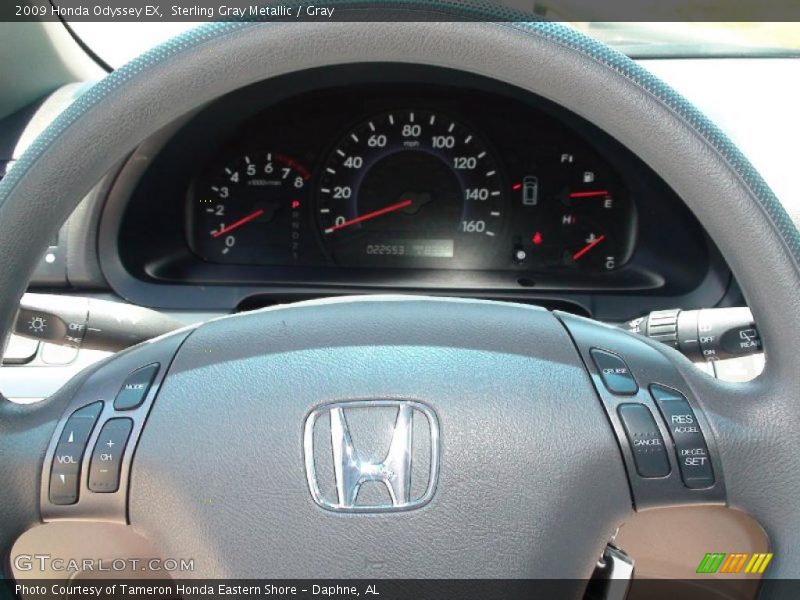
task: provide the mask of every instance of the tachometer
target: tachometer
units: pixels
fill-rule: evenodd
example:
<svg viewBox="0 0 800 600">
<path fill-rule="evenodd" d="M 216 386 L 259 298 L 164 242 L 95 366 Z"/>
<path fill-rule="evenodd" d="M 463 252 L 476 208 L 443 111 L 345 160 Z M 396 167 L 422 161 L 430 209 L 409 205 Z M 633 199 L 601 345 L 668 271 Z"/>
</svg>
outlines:
<svg viewBox="0 0 800 600">
<path fill-rule="evenodd" d="M 382 265 L 408 267 L 474 268 L 489 264 L 504 225 L 505 199 L 503 178 L 499 164 L 479 134 L 444 114 L 419 110 L 398 110 L 373 116 L 349 130 L 336 145 L 323 165 L 317 201 L 318 222 L 327 249 L 336 263 L 351 266 Z"/>
<path fill-rule="evenodd" d="M 300 207 L 305 204 L 310 171 L 286 154 L 268 152 L 253 152 L 227 162 L 195 183 L 189 206 L 189 242 L 194 252 L 209 262 L 280 264 L 293 259 L 300 245 Z"/>
</svg>

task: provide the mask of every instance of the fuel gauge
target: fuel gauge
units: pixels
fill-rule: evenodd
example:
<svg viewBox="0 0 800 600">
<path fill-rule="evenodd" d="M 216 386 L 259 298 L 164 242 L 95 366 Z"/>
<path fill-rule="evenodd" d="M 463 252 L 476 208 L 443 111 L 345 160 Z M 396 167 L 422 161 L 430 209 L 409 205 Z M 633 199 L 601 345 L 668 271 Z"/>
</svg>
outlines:
<svg viewBox="0 0 800 600">
<path fill-rule="evenodd" d="M 533 271 L 566 270 L 578 270 L 584 273 L 613 271 L 623 266 L 633 253 L 636 233 L 636 215 L 634 203 L 627 188 L 622 181 L 599 156 L 587 154 L 554 153 L 547 159 L 529 165 L 511 185 L 512 201 L 517 212 L 511 223 L 509 259 L 516 269 Z"/>
<path fill-rule="evenodd" d="M 582 185 L 576 189 L 572 187 L 563 190 L 559 195 L 561 210 L 559 225 L 563 242 L 562 265 L 569 268 L 597 271 L 611 271 L 623 264 L 628 258 L 632 250 L 632 233 L 633 213 L 627 198 L 620 198 L 610 190 Z"/>
</svg>

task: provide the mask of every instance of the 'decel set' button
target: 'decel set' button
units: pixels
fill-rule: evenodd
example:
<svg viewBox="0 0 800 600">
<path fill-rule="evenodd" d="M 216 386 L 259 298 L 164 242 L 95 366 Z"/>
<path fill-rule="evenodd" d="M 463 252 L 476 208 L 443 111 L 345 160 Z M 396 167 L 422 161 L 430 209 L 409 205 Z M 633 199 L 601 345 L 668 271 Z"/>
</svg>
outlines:
<svg viewBox="0 0 800 600">
<path fill-rule="evenodd" d="M 714 483 L 715 479 L 707 444 L 694 412 L 685 397 L 675 390 L 654 384 L 650 386 L 651 395 L 656 402 L 669 429 L 675 448 L 678 463 L 682 478 L 686 487 L 694 489 L 711 487 Z"/>
</svg>

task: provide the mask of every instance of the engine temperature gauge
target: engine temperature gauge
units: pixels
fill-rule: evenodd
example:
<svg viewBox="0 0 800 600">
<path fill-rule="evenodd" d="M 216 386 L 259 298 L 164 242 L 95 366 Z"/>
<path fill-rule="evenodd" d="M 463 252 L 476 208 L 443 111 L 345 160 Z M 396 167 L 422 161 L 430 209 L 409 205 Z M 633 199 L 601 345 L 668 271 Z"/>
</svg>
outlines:
<svg viewBox="0 0 800 600">
<path fill-rule="evenodd" d="M 533 270 L 554 268 L 597 272 L 612 271 L 623 265 L 632 254 L 635 234 L 635 211 L 627 190 L 600 160 L 569 154 L 559 154 L 539 163 L 537 171 L 525 173 L 512 187 L 520 217 L 515 221 L 518 233 L 513 239 L 510 258 L 517 267 Z"/>
<path fill-rule="evenodd" d="M 562 198 L 562 204 L 566 206 L 561 214 L 560 225 L 564 247 L 561 258 L 562 264 L 567 267 L 574 267 L 595 270 L 614 270 L 622 258 L 627 240 L 620 243 L 614 221 L 619 216 L 615 211 L 615 201 L 609 190 L 583 190 L 564 193 L 567 198 Z"/>
</svg>

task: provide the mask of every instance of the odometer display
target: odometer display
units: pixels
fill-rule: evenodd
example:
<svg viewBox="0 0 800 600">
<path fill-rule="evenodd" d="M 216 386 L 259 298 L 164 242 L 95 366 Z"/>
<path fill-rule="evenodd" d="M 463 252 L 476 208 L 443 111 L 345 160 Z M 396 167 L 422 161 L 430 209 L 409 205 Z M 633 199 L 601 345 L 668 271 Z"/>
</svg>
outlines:
<svg viewBox="0 0 800 600">
<path fill-rule="evenodd" d="M 504 180 L 498 163 L 485 143 L 477 133 L 443 114 L 419 110 L 398 110 L 373 116 L 348 131 L 331 151 L 322 168 L 317 201 L 318 222 L 325 245 L 333 261 L 340 265 L 445 268 L 477 268 L 490 264 L 504 225 Z"/>
</svg>

